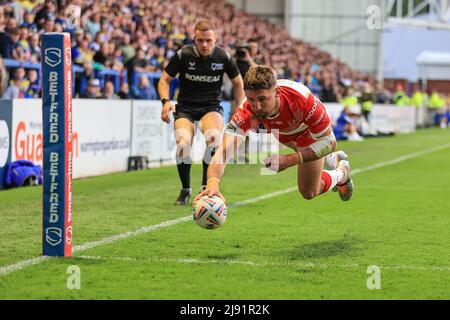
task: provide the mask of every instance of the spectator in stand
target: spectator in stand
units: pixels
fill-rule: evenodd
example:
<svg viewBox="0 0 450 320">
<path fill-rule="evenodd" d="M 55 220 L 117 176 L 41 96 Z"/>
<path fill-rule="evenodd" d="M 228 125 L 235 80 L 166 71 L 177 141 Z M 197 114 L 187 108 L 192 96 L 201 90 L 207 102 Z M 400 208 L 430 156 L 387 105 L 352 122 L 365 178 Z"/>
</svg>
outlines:
<svg viewBox="0 0 450 320">
<path fill-rule="evenodd" d="M 4 65 L 3 59 L 0 55 L 0 96 L 1 98 L 4 91 L 7 88 L 8 84 L 8 78 L 9 80 L 8 73 Z"/>
<path fill-rule="evenodd" d="M 379 83 L 378 85 L 377 83 L 376 102 L 377 103 L 384 104 L 388 104 L 392 103 L 392 95 L 390 91 L 383 87 L 381 83 Z"/>
<path fill-rule="evenodd" d="M 110 67 L 114 70 L 119 71 L 123 71 L 124 69 L 123 58 L 121 49 L 116 47 L 114 50 L 112 55 L 110 56 L 112 61 L 112 66 Z"/>
<path fill-rule="evenodd" d="M 125 33 L 123 36 L 122 44 L 118 47 L 121 49 L 123 57 L 123 64 L 125 65 L 135 56 L 136 52 L 134 47 L 130 44 L 131 42 L 131 38 L 130 34 Z"/>
<path fill-rule="evenodd" d="M 340 115 L 336 121 L 336 125 L 334 126 L 333 131 L 337 140 L 344 140 L 346 139 L 350 141 L 362 141 L 363 139 L 359 134 L 357 129 L 358 125 L 358 121 L 359 115 L 357 114 L 353 114 L 349 106 L 344 108 Z"/>
<path fill-rule="evenodd" d="M 13 99 L 20 98 L 20 89 L 13 83 L 6 88 L 2 94 L 1 99 Z"/>
<path fill-rule="evenodd" d="M 31 33 L 35 33 L 38 31 L 38 27 L 36 23 L 34 22 L 35 18 L 35 14 L 31 11 L 26 11 L 24 14 L 23 21 L 21 25 L 21 27 L 23 26 L 27 28 L 30 32 Z"/>
<path fill-rule="evenodd" d="M 60 6 L 59 6 L 57 10 L 57 15 L 55 21 L 55 23 L 61 25 L 62 28 L 64 32 L 69 32 L 67 33 L 73 34 L 75 26 L 72 22 L 72 17 L 69 17 L 70 13 L 68 9 L 68 4 L 64 4 Z"/>
<path fill-rule="evenodd" d="M 101 65 L 104 68 L 108 68 L 111 66 L 111 62 L 109 61 L 108 60 L 110 52 L 109 50 L 110 48 L 109 44 L 107 42 L 103 42 L 100 46 L 100 50 L 96 52 L 94 56 L 93 57 L 94 62 Z"/>
<path fill-rule="evenodd" d="M 137 48 L 136 54 L 131 60 L 130 59 L 126 65 L 128 74 L 128 82 L 131 83 L 136 72 L 150 72 L 154 70 L 154 69 L 155 68 L 150 65 L 148 60 L 145 55 L 145 51 L 141 48 Z"/>
<path fill-rule="evenodd" d="M 1 32 L 0 35 L 0 52 L 2 57 L 6 59 L 13 59 L 14 57 L 14 53 L 19 37 L 19 31 L 17 27 L 13 29 L 6 32 Z"/>
<path fill-rule="evenodd" d="M 38 74 L 37 70 L 33 69 L 29 69 L 28 73 L 28 77 L 29 83 L 27 91 L 27 97 L 34 98 L 39 98 L 41 94 L 41 88 L 39 84 L 38 78 Z"/>
<path fill-rule="evenodd" d="M 93 53 L 91 49 L 89 49 L 89 43 L 87 37 L 83 37 L 83 38 L 80 43 L 78 43 L 76 47 L 72 48 L 72 59 L 75 64 L 83 65 L 85 62 L 92 63 L 93 61 Z"/>
<path fill-rule="evenodd" d="M 123 82 L 121 86 L 120 85 L 120 90 L 118 94 L 118 95 L 120 98 L 121 99 L 131 99 L 131 96 L 129 90 L 129 86 L 127 82 Z"/>
<path fill-rule="evenodd" d="M 45 19 L 43 27 L 43 30 L 41 30 L 41 33 L 56 32 L 58 31 L 56 30 L 55 29 L 56 25 L 55 24 L 55 16 L 50 16 L 46 19 Z M 60 26 L 58 30 L 59 30 L 60 33 L 62 31 L 62 27 Z"/>
<path fill-rule="evenodd" d="M 369 121 L 369 116 L 373 106 L 373 104 L 375 100 L 375 94 L 372 85 L 367 81 L 366 80 L 363 84 L 363 88 L 360 97 L 359 102 L 361 106 L 363 116 L 367 120 L 365 121 Z"/>
<path fill-rule="evenodd" d="M 139 48 L 137 51 L 136 56 L 132 59 L 130 60 L 131 72 L 131 73 L 136 72 L 152 72 L 154 69 L 150 64 L 143 49 Z"/>
<path fill-rule="evenodd" d="M 79 28 L 74 31 L 74 36 L 72 38 L 72 53 L 74 49 L 74 48 L 80 44 L 84 37 L 84 30 Z"/>
<path fill-rule="evenodd" d="M 7 33 L 11 33 L 13 29 L 14 30 L 19 28 L 18 23 L 15 17 L 14 16 L 10 16 L 6 19 L 5 26 L 5 30 Z"/>
<path fill-rule="evenodd" d="M 41 48 L 39 42 L 39 35 L 34 33 L 29 37 L 30 51 L 30 57 L 29 62 L 32 63 L 40 63 L 41 59 Z"/>
<path fill-rule="evenodd" d="M 349 86 L 344 89 L 344 96 L 340 102 L 340 104 L 344 107 L 349 107 L 358 106 L 358 98 L 357 93 L 356 95 L 352 86 Z"/>
<path fill-rule="evenodd" d="M 90 33 L 86 33 L 86 37 L 88 37 L 89 44 L 89 48 L 93 51 L 96 52 L 100 50 L 101 45 L 102 41 L 100 39 L 100 33 L 97 33 L 96 37 L 92 41 L 93 38 L 91 34 Z"/>
<path fill-rule="evenodd" d="M 78 1 L 71 1 L 69 5 L 69 2 L 66 9 L 67 15 L 67 22 L 69 26 L 71 31 L 75 30 L 80 27 L 81 23 L 81 1 L 77 0 Z"/>
<path fill-rule="evenodd" d="M 256 58 L 257 47 L 253 50 L 249 43 L 241 42 L 240 44 L 239 42 L 235 45 L 234 56 L 239 70 L 242 77 L 244 77 L 249 68 L 253 65 L 256 64 L 253 58 L 254 57 Z M 255 51 L 256 48 L 256 53 Z"/>
<path fill-rule="evenodd" d="M 96 99 L 101 97 L 100 80 L 95 78 L 91 78 L 88 83 L 87 90 L 79 97 L 81 98 L 85 98 Z"/>
<path fill-rule="evenodd" d="M 37 10 L 34 23 L 35 22 L 36 23 L 39 29 L 43 29 L 46 22 L 49 18 L 51 19 L 56 17 L 57 13 L 57 5 L 56 0 L 45 0 L 44 4 L 39 6 L 40 7 L 36 7 Z"/>
<path fill-rule="evenodd" d="M 95 39 L 97 33 L 100 31 L 101 27 L 101 13 L 98 11 L 93 11 L 88 10 L 86 12 L 87 17 L 86 21 L 85 28 Z"/>
<path fill-rule="evenodd" d="M 19 34 L 18 39 L 14 46 L 13 53 L 13 59 L 23 62 L 27 62 L 30 60 L 31 56 L 31 48 L 29 42 L 28 43 L 29 32 L 28 28 L 22 25 L 19 29 Z"/>
<path fill-rule="evenodd" d="M 64 28 L 63 28 L 62 24 L 58 23 L 54 23 L 53 31 L 51 32 L 55 32 L 60 33 L 64 32 Z"/>
<path fill-rule="evenodd" d="M 441 116 L 440 121 L 440 127 L 443 129 L 450 127 L 450 106 L 448 102 L 444 110 L 444 111 Z"/>
<path fill-rule="evenodd" d="M 114 93 L 114 86 L 113 82 L 109 81 L 108 80 L 105 84 L 103 93 L 102 98 L 105 99 L 120 99 L 120 97 Z"/>
<path fill-rule="evenodd" d="M 393 99 L 393 103 L 398 106 L 404 106 L 409 105 L 409 98 L 405 92 L 404 93 L 404 88 L 402 84 L 400 84 L 400 83 L 396 85 L 396 91 L 394 94 Z"/>
<path fill-rule="evenodd" d="M 25 12 L 34 12 L 39 5 L 42 4 L 43 0 L 21 0 L 23 1 L 19 1 L 22 7 L 24 8 Z"/>
<path fill-rule="evenodd" d="M 334 103 L 338 101 L 335 88 L 330 78 L 326 76 L 321 87 L 321 90 L 319 96 L 321 101 L 324 102 L 329 102 Z"/>
<path fill-rule="evenodd" d="M 443 126 L 443 116 L 445 113 L 446 103 L 444 98 L 442 94 L 437 91 L 436 89 L 432 89 L 432 93 L 430 97 L 428 109 L 429 111 L 429 116 L 430 120 L 428 120 L 436 126 Z"/>
<path fill-rule="evenodd" d="M 15 70 L 14 75 L 14 79 L 10 81 L 9 85 L 4 92 L 2 98 L 5 99 L 28 98 L 27 90 L 29 86 L 29 82 L 25 77 L 25 72 L 24 68 L 20 67 Z"/>
<path fill-rule="evenodd" d="M 410 99 L 411 105 L 415 106 L 417 108 L 421 108 L 427 105 L 428 101 L 428 97 L 426 93 L 425 92 L 421 90 L 421 88 L 417 85 L 418 86 L 414 86 L 413 94 Z"/>
<path fill-rule="evenodd" d="M 23 67 L 19 67 L 15 69 L 14 74 L 14 80 L 13 80 L 18 87 L 20 88 L 21 92 L 24 92 L 24 96 L 22 97 L 27 97 L 25 93 L 28 88 L 29 84 L 29 80 L 27 79 L 25 70 Z"/>
<path fill-rule="evenodd" d="M 165 53 L 165 49 L 162 47 L 159 48 L 155 47 L 151 49 L 154 52 L 151 58 L 150 59 L 150 65 L 154 67 L 154 69 L 149 69 L 152 70 L 153 72 L 156 71 L 162 71 L 164 63 L 166 60 Z"/>
<path fill-rule="evenodd" d="M 131 95 L 134 99 L 145 100 L 143 99 L 149 100 L 158 98 L 157 97 L 156 90 L 151 86 L 148 77 L 145 75 L 141 75 L 139 78 L 138 84 L 132 87 L 131 94 Z"/>
</svg>

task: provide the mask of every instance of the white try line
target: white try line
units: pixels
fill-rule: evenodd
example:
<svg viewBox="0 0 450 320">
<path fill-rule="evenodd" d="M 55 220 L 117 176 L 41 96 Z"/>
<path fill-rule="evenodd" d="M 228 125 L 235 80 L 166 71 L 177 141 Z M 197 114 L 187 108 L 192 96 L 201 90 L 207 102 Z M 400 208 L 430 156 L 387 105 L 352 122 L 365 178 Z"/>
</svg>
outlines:
<svg viewBox="0 0 450 320">
<path fill-rule="evenodd" d="M 128 238 L 144 234 L 175 225 L 192 220 L 192 215 L 187 216 L 163 222 L 159 224 L 148 226 L 132 231 L 107 237 L 96 241 L 90 242 L 80 245 L 74 246 L 73 253 L 80 252 Z M 450 147 L 450 143 L 431 148 L 418 152 L 411 153 L 392 160 L 380 162 L 374 165 L 359 169 L 352 170 L 352 175 L 377 169 L 383 167 L 391 165 L 417 157 L 441 150 L 445 149 Z M 9 274 L 16 271 L 19 271 L 29 266 L 35 265 L 54 257 L 43 256 L 40 257 L 23 260 L 13 264 L 0 267 L 0 276 Z M 233 203 L 228 206 L 230 208 L 238 207 L 268 199 L 281 195 L 296 191 L 298 187 L 294 187 L 270 193 L 257 197 L 246 200 Z"/>
<path fill-rule="evenodd" d="M 74 257 L 75 259 L 105 261 L 124 261 L 137 262 L 164 263 L 193 264 L 205 265 L 206 264 L 233 265 L 237 265 L 257 267 L 273 266 L 278 267 L 296 267 L 316 269 L 367 269 L 368 265 L 364 265 L 355 263 L 351 264 L 329 264 L 305 261 L 301 262 L 293 261 L 267 262 L 262 262 L 228 259 L 207 259 L 179 258 L 175 259 L 171 258 L 142 258 L 107 256 L 97 256 L 81 255 Z M 380 264 L 379 267 L 384 270 L 401 270 L 428 271 L 450 272 L 450 266 L 440 265 L 431 266 L 409 265 L 386 265 Z"/>
</svg>

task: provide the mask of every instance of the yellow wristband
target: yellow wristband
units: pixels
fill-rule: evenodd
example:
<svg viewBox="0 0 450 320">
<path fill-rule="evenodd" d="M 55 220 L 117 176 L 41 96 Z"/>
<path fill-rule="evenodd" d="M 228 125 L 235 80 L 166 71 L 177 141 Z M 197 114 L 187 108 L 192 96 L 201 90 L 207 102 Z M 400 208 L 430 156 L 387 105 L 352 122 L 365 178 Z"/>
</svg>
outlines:
<svg viewBox="0 0 450 320">
<path fill-rule="evenodd" d="M 207 179 L 207 184 L 210 180 L 214 180 L 218 182 L 216 183 L 220 183 L 220 179 L 219 179 L 215 177 L 211 177 Z"/>
</svg>

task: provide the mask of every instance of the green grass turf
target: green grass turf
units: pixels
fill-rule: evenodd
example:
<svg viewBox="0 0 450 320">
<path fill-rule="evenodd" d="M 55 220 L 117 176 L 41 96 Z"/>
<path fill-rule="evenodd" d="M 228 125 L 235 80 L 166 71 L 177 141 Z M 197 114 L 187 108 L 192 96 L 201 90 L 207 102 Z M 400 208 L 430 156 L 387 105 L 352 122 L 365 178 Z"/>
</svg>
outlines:
<svg viewBox="0 0 450 320">
<path fill-rule="evenodd" d="M 73 258 L 55 258 L 0 277 L 0 299 L 449 299 L 450 265 L 450 204 L 448 200 L 450 175 L 450 147 L 395 164 L 359 173 L 354 176 L 356 191 L 353 199 L 346 203 L 340 201 L 337 194 L 330 192 L 311 201 L 303 200 L 296 191 L 243 206 L 230 208 L 226 224 L 217 230 L 202 230 L 191 221 L 76 253 Z M 180 187 L 175 167 L 157 169 L 117 174 L 74 181 L 73 219 L 74 241 L 76 245 L 190 215 L 190 207 L 177 207 L 172 205 Z M 0 192 L 0 266 L 39 256 L 41 251 L 41 187 Z M 369 139 L 356 143 L 341 142 L 338 146 L 349 154 L 352 169 L 360 169 L 409 154 L 450 143 L 449 130 L 427 129 L 411 134 Z M 222 191 L 229 204 L 296 186 L 296 172 L 293 168 L 274 176 L 261 176 L 258 165 L 229 165 L 223 180 Z M 367 285 L 367 268 L 370 264 L 381 267 L 381 290 L 368 290 Z M 81 269 L 81 290 L 67 289 L 67 267 L 75 264 Z M 201 165 L 193 165 L 192 177 L 194 191 L 200 186 Z"/>
</svg>

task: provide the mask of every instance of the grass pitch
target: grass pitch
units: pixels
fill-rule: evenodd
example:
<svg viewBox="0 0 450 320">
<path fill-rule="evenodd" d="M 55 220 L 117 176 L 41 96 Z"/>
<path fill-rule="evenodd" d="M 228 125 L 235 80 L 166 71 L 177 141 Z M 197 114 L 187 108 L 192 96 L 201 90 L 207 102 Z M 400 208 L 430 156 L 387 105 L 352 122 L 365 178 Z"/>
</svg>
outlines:
<svg viewBox="0 0 450 320">
<path fill-rule="evenodd" d="M 303 200 L 296 191 L 273 194 L 296 186 L 296 169 L 292 168 L 273 176 L 259 175 L 259 165 L 229 165 L 223 178 L 222 191 L 230 206 L 226 224 L 217 230 L 202 230 L 189 219 L 183 222 L 181 218 L 191 215 L 190 207 L 179 207 L 171 205 L 180 191 L 176 167 L 169 167 L 111 175 L 74 181 L 73 228 L 75 250 L 73 258 L 52 258 L 29 265 L 30 258 L 40 257 L 41 248 L 41 187 L 35 187 L 0 192 L 0 299 L 449 299 L 450 267 L 450 185 L 450 130 L 428 129 L 411 134 L 369 139 L 358 143 L 340 142 L 338 147 L 348 153 L 356 187 L 354 198 L 346 203 L 341 201 L 336 193 L 330 192 L 311 201 Z M 381 271 L 380 289 L 368 289 L 368 266 L 378 266 Z M 68 267 L 75 265 L 80 269 L 80 289 L 68 289 Z M 193 165 L 192 184 L 194 191 L 201 186 L 201 165 Z M 137 230 L 141 230 L 123 239 L 113 237 Z M 160 224 L 167 221 L 176 221 L 170 226 Z M 13 271 L 5 271 L 11 264 L 16 266 Z M 254 201 L 246 204 L 237 202 L 250 199 Z M 157 224 L 159 228 L 140 229 Z"/>
</svg>

